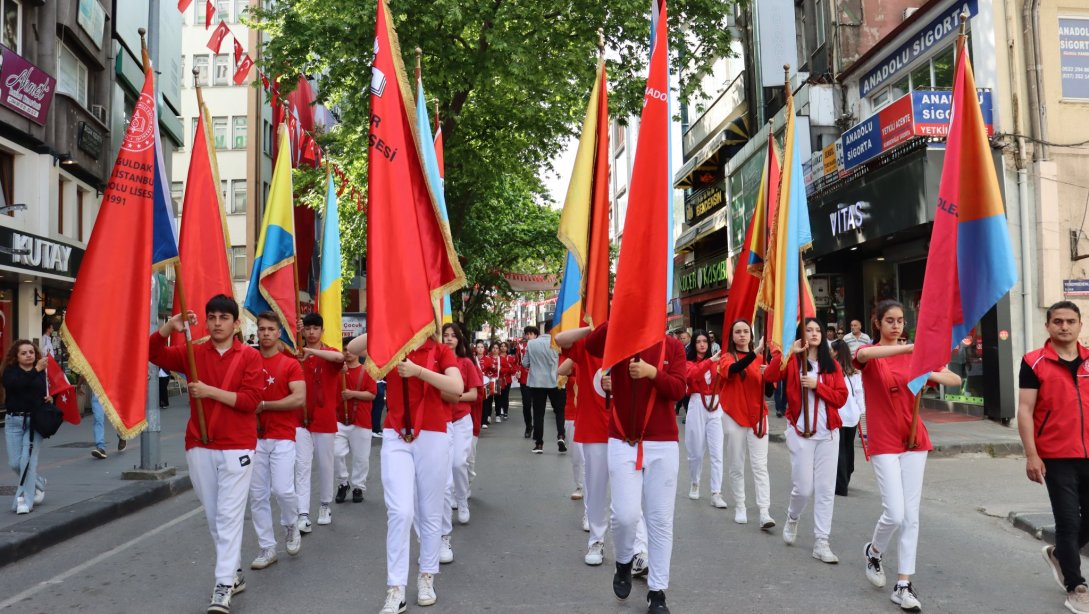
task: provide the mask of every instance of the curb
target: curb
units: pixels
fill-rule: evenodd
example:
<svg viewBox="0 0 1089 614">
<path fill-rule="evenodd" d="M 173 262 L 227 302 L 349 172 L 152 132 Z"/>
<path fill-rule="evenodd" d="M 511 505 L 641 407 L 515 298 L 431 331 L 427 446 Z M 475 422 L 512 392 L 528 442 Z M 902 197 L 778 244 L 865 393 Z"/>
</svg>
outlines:
<svg viewBox="0 0 1089 614">
<path fill-rule="evenodd" d="M 1009 512 L 1007 519 L 1013 527 L 1022 530 L 1037 539 L 1052 545 L 1055 545 L 1055 529 L 1054 518 L 1051 512 Z M 1089 544 L 1081 549 L 1081 555 L 1089 556 Z"/>
<path fill-rule="evenodd" d="M 131 483 L 114 490 L 20 522 L 0 532 L 0 567 L 18 560 L 113 521 L 190 490 L 192 485 L 187 472 L 168 480 Z"/>
</svg>

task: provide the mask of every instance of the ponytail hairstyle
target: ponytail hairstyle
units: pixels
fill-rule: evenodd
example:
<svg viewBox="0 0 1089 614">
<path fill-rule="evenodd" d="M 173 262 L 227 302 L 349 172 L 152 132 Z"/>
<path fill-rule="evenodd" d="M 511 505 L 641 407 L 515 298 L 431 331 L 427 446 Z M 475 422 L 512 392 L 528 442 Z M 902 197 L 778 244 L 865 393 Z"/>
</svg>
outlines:
<svg viewBox="0 0 1089 614">
<path fill-rule="evenodd" d="M 798 327 L 796 339 L 803 341 L 807 346 L 808 351 L 808 343 L 805 339 L 805 327 L 810 323 L 816 323 L 822 332 L 822 339 L 817 348 L 817 361 L 819 373 L 833 373 L 836 369 L 836 362 L 833 358 L 828 343 L 824 338 L 824 326 L 816 317 L 806 317 Z"/>
<path fill-rule="evenodd" d="M 835 359 L 840 365 L 843 371 L 845 377 L 851 376 L 858 372 L 853 363 L 849 345 L 844 340 L 838 340 L 833 343 L 833 350 L 835 354 Z"/>
</svg>

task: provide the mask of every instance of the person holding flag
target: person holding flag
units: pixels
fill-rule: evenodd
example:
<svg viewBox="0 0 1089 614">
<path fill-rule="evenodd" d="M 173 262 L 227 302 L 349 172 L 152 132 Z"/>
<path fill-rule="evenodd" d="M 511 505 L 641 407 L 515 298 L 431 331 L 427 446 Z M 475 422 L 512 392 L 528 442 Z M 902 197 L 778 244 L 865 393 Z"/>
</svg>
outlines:
<svg viewBox="0 0 1089 614">
<path fill-rule="evenodd" d="M 20 478 L 10 507 L 17 514 L 26 514 L 31 512 L 35 504 L 44 500 L 46 480 L 36 472 L 43 439 L 33 428 L 30 415 L 47 399 L 46 357 L 42 356 L 36 345 L 29 340 L 21 339 L 14 342 L 9 349 L 0 368 L 2 373 L 6 407 L 5 438 L 9 468 Z"/>
</svg>

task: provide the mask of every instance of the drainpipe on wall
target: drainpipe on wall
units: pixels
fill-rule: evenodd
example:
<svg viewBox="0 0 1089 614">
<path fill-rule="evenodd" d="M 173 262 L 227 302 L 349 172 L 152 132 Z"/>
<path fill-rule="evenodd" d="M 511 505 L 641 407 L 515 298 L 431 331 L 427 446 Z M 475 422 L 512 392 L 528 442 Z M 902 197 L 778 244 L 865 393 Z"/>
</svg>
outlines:
<svg viewBox="0 0 1089 614">
<path fill-rule="evenodd" d="M 1030 216 L 1029 183 L 1027 168 L 1027 148 L 1024 132 L 1020 96 L 1020 78 L 1016 60 L 1015 38 L 1008 35 L 1008 64 L 1010 75 L 1012 98 L 1013 122 L 1014 129 L 1017 133 L 1015 163 L 1017 174 L 1021 255 L 1021 284 L 1022 330 L 1023 348 L 1025 352 L 1034 347 L 1033 304 L 1031 293 L 1033 274 Z M 1006 27 L 1007 33 L 1013 32 L 1015 25 L 1013 2 L 1006 2 Z"/>
<path fill-rule="evenodd" d="M 1022 10 L 1022 26 L 1026 43 L 1024 48 L 1026 69 L 1030 73 L 1027 87 L 1028 93 L 1029 117 L 1033 138 L 1037 141 L 1034 145 L 1036 162 L 1049 160 L 1049 148 L 1042 142 L 1047 140 L 1046 119 L 1046 109 L 1041 100 L 1042 92 L 1041 74 L 1042 74 L 1040 42 L 1037 35 L 1039 31 L 1039 10 L 1040 0 L 1025 0 Z"/>
</svg>

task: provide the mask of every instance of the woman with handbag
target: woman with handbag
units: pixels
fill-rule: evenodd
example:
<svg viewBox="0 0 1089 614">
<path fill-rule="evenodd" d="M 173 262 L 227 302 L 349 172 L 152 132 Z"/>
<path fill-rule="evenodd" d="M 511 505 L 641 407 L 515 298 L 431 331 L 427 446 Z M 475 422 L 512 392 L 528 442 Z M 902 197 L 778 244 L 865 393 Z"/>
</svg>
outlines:
<svg viewBox="0 0 1089 614">
<path fill-rule="evenodd" d="M 7 412 L 5 430 L 8 464 L 20 479 L 11 508 L 18 514 L 27 514 L 44 499 L 46 480 L 37 474 L 38 458 L 43 437 L 34 430 L 32 423 L 33 414 L 47 401 L 46 369 L 47 361 L 31 341 L 20 338 L 11 346 L 2 364 L 3 381 Z"/>
</svg>

